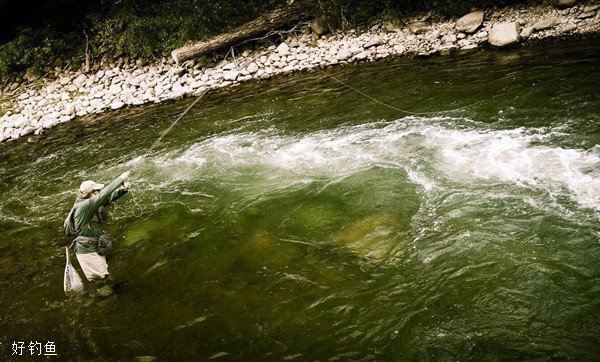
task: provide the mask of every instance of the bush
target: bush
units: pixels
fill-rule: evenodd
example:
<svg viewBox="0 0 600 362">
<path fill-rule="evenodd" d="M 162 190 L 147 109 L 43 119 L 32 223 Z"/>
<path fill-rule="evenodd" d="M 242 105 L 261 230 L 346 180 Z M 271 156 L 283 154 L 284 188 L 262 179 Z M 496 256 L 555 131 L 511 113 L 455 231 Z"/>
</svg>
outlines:
<svg viewBox="0 0 600 362">
<path fill-rule="evenodd" d="M 483 9 L 521 4 L 529 5 L 544 2 L 544 0 L 462 0 L 423 0 L 419 1 L 407 0 L 384 0 L 371 2 L 364 0 L 315 0 L 317 4 L 316 8 L 319 16 L 325 19 L 332 27 L 355 26 L 367 25 L 375 19 L 388 18 L 400 19 L 407 16 L 425 12 L 433 12 L 444 17 L 454 17 L 464 15 L 473 8 Z"/>
<path fill-rule="evenodd" d="M 12 41 L 0 46 L 0 72 L 17 72 L 34 66 L 34 72 L 41 72 L 42 67 L 52 60 L 58 57 L 72 56 L 72 44 L 78 40 L 71 34 L 66 35 L 56 33 L 48 29 L 23 29 L 18 37 Z"/>
<path fill-rule="evenodd" d="M 55 58 L 71 59 L 71 66 L 78 66 L 84 58 L 87 34 L 89 38 L 89 52 L 93 59 L 123 55 L 138 59 L 151 60 L 178 47 L 191 40 L 201 40 L 241 24 L 287 0 L 249 0 L 245 1 L 231 0 L 100 0 L 96 2 L 83 2 L 79 0 L 46 0 L 48 9 L 56 9 L 45 16 L 44 27 L 22 29 L 16 38 L 0 47 L 0 74 L 32 68 L 36 72 L 49 65 L 53 65 Z M 294 0 L 299 1 L 312 1 L 313 16 L 324 19 L 332 28 L 340 28 L 367 25 L 375 19 L 401 19 L 411 14 L 432 11 L 443 16 L 463 15 L 473 7 L 482 8 L 499 7 L 508 5 L 538 3 L 543 0 L 424 0 L 420 1 L 406 0 L 382 0 L 378 1 L 356 0 Z M 76 11 L 68 26 L 64 26 L 65 10 L 72 6 Z"/>
<path fill-rule="evenodd" d="M 92 31 L 95 35 L 95 42 L 94 47 L 96 55 L 108 50 L 118 54 L 124 54 L 133 57 L 152 58 L 182 45 L 188 40 L 199 40 L 215 35 L 224 30 L 240 24 L 258 15 L 271 5 L 267 2 L 254 0 L 242 2 L 233 0 L 223 0 L 216 2 L 210 2 L 198 0 L 172 0 L 153 3 L 148 1 L 142 8 L 142 3 L 133 10 L 125 6 L 114 9 L 110 15 L 103 19 L 95 15 L 91 17 Z"/>
</svg>

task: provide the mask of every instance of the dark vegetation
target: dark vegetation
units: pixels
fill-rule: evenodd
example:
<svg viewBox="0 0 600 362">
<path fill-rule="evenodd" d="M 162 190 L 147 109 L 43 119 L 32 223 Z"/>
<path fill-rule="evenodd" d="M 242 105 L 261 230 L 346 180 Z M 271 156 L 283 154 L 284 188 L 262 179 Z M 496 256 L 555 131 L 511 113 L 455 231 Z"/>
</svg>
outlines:
<svg viewBox="0 0 600 362">
<path fill-rule="evenodd" d="M 0 0 L 0 14 L 4 15 L 5 21 L 0 22 L 0 76 L 17 73 L 26 70 L 32 78 L 58 68 L 80 69 L 86 60 L 86 55 L 94 65 L 106 59 L 125 58 L 148 61 L 167 54 L 187 41 L 205 39 L 242 24 L 277 6 L 289 6 L 285 0 L 91 0 Z M 307 18 L 320 18 L 332 29 L 367 26 L 375 21 L 382 20 L 400 21 L 408 17 L 430 12 L 441 18 L 461 16 L 473 8 L 486 9 L 511 5 L 540 3 L 544 0 L 390 0 L 369 1 L 364 0 L 293 0 L 312 2 Z"/>
</svg>

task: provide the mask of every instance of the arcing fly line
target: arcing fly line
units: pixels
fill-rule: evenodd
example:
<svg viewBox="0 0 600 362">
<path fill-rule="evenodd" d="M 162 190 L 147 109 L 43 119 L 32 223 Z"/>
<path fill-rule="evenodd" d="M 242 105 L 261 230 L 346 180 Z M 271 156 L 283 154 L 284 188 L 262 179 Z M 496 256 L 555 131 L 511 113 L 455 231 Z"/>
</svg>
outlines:
<svg viewBox="0 0 600 362">
<path fill-rule="evenodd" d="M 205 91 L 197 97 L 196 100 L 189 105 L 170 125 L 160 136 L 149 148 L 146 152 L 136 163 L 131 170 L 134 170 L 145 158 L 149 154 L 153 151 L 155 147 L 159 145 L 162 140 L 172 129 L 187 113 L 204 95 L 207 92 Z"/>
<path fill-rule="evenodd" d="M 452 109 L 446 110 L 435 111 L 425 112 L 416 112 L 404 110 L 391 105 L 377 99 L 355 88 L 336 77 L 323 71 L 322 71 L 324 75 L 333 79 L 344 86 L 350 89 L 372 101 L 376 103 L 391 109 L 405 114 L 418 116 L 421 115 L 427 115 L 444 113 L 448 113 L 463 109 L 468 108 L 497 97 L 501 94 L 497 94 L 491 97 L 463 106 Z"/>
<path fill-rule="evenodd" d="M 130 171 L 132 171 L 137 168 L 142 161 L 160 144 L 163 139 L 174 127 L 188 112 L 206 93 L 206 91 L 204 91 L 181 113 L 159 137 L 148 149 L 145 153 L 134 165 Z M 140 211 L 139 215 L 134 212 L 134 216 L 139 217 L 143 214 L 144 208 L 139 204 L 135 198 L 132 192 L 132 199 L 135 205 Z"/>
</svg>

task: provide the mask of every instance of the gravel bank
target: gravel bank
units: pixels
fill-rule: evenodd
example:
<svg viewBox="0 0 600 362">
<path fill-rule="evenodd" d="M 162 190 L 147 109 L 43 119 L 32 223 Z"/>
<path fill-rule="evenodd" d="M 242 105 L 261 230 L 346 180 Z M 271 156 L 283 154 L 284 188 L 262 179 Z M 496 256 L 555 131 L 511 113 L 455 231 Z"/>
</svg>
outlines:
<svg viewBox="0 0 600 362">
<path fill-rule="evenodd" d="M 533 42 L 541 39 L 598 34 L 600 30 L 600 5 L 589 4 L 577 5 L 573 0 L 561 0 L 562 5 L 555 7 L 509 8 L 490 11 L 476 11 L 461 18 L 431 24 L 427 17 L 415 20 L 403 27 L 387 23 L 378 24 L 363 32 L 352 30 L 342 33 L 324 35 L 301 33 L 291 35 L 280 44 L 256 51 L 246 51 L 234 61 L 226 60 L 214 65 L 208 65 L 191 61 L 178 65 L 168 57 L 152 65 L 126 64 L 88 74 L 77 72 L 59 74 L 56 79 L 38 81 L 36 86 L 18 82 L 7 85 L 3 91 L 4 109 L 12 109 L 0 117 L 0 143 L 33 134 L 37 135 L 54 126 L 77 118 L 123 108 L 191 96 L 213 89 L 227 87 L 251 80 L 265 80 L 276 75 L 357 62 L 372 61 L 393 56 L 421 56 L 446 55 L 456 51 L 474 49 L 486 46 L 502 47 Z"/>
</svg>

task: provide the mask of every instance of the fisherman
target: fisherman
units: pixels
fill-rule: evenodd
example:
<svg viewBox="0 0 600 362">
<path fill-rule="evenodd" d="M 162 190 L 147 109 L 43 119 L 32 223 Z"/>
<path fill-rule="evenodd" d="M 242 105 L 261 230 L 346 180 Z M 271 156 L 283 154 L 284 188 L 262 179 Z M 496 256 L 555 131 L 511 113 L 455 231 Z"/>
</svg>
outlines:
<svg viewBox="0 0 600 362">
<path fill-rule="evenodd" d="M 103 228 L 108 215 L 107 207 L 114 201 L 126 194 L 129 190 L 128 180 L 130 172 L 129 171 L 122 174 L 106 186 L 102 184 L 89 180 L 82 182 L 75 202 L 68 218 L 72 226 L 75 238 L 71 246 L 75 251 L 78 261 L 85 275 L 88 280 L 97 282 L 99 295 L 108 295 L 112 293 L 106 259 L 106 252 L 113 244 L 104 233 Z"/>
</svg>

